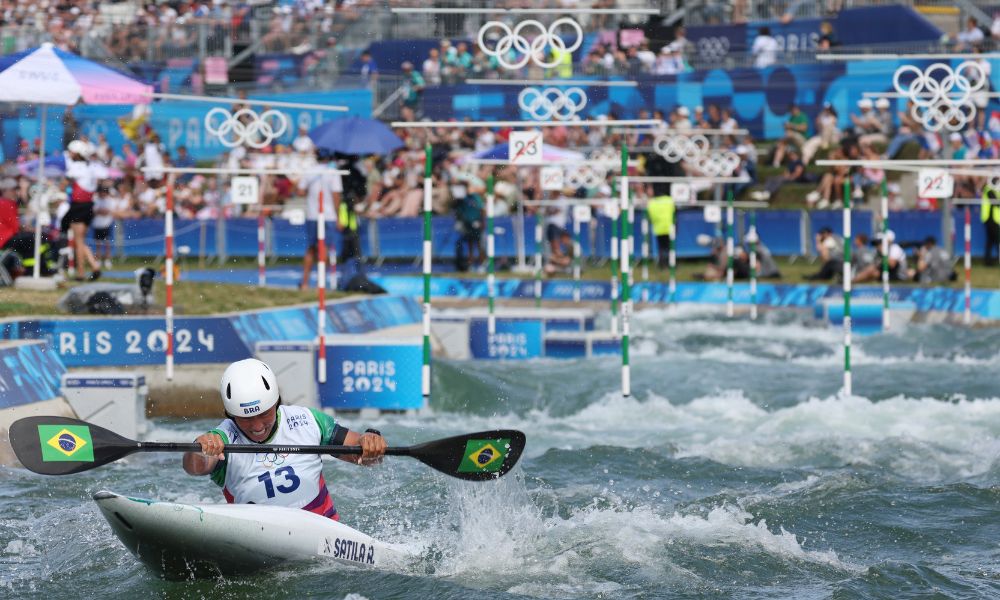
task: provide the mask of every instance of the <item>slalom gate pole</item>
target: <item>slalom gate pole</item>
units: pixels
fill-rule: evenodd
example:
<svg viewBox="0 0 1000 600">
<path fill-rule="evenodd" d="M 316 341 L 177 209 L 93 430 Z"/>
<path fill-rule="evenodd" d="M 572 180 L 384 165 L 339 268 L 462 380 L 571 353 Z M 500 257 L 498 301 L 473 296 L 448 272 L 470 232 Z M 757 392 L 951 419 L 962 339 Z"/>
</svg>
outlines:
<svg viewBox="0 0 1000 600">
<path fill-rule="evenodd" d="M 258 269 L 258 286 L 262 287 L 266 285 L 266 268 L 265 245 L 265 225 L 264 210 L 261 202 L 260 209 L 258 213 L 257 224 L 257 233 L 258 251 L 257 255 Z"/>
<path fill-rule="evenodd" d="M 320 383 L 325 383 L 327 379 L 327 363 L 325 337 L 326 319 L 327 258 L 328 254 L 325 237 L 326 229 L 326 224 L 323 188 L 319 190 L 318 197 L 317 242 L 316 254 L 317 274 L 317 297 L 318 301 L 317 324 L 317 378 Z"/>
<path fill-rule="evenodd" d="M 843 269 L 843 287 L 844 309 L 843 325 L 844 335 L 844 357 L 843 390 L 845 397 L 852 396 L 852 385 L 851 362 L 850 358 L 852 325 L 851 312 L 852 275 L 851 258 L 851 182 L 848 178 L 844 183 L 843 190 L 844 197 L 843 208 L 843 236 L 844 240 Z"/>
<path fill-rule="evenodd" d="M 581 252 L 582 250 L 580 237 L 581 233 L 581 224 L 577 214 L 573 214 L 573 265 L 572 269 L 573 273 L 573 299 L 574 303 L 579 303 L 581 299 L 580 287 L 581 283 Z"/>
<path fill-rule="evenodd" d="M 628 152 L 627 147 L 623 142 L 621 149 L 620 213 L 621 227 L 620 252 L 622 286 L 621 313 L 622 351 L 622 393 L 624 397 L 630 397 L 631 391 L 629 349 L 631 307 L 631 293 L 630 284 L 631 280 L 630 261 L 630 255 L 631 237 L 629 229 L 629 221 L 627 217 L 630 207 L 630 191 L 628 173 Z"/>
<path fill-rule="evenodd" d="M 610 326 L 612 335 L 618 336 L 619 331 L 619 295 L 620 289 L 619 280 L 620 254 L 619 239 L 619 230 L 621 226 L 621 212 L 619 204 L 615 203 L 611 211 L 611 258 L 610 262 L 611 276 L 610 284 L 611 288 L 611 313 Z M 617 180 L 612 180 L 612 198 L 615 198 Z"/>
<path fill-rule="evenodd" d="M 971 222 L 971 212 L 970 207 L 966 205 L 964 211 L 964 265 L 965 273 L 964 296 L 965 301 L 964 322 L 967 325 L 971 324 Z"/>
<path fill-rule="evenodd" d="M 881 244 L 882 256 L 882 270 L 883 302 L 882 323 L 883 331 L 889 331 L 891 322 L 890 301 L 889 262 L 889 242 L 887 233 L 889 229 L 889 219 L 887 187 L 887 178 L 884 177 L 881 186 L 881 192 L 882 240 Z M 844 243 L 849 243 L 846 239 Z"/>
<path fill-rule="evenodd" d="M 729 190 L 727 197 L 726 219 L 727 233 L 726 243 L 727 261 L 726 277 L 727 291 L 727 295 L 726 316 L 730 318 L 734 317 L 734 208 L 733 204 L 734 200 L 733 190 Z"/>
<path fill-rule="evenodd" d="M 432 223 L 431 219 L 432 207 L 432 148 L 428 142 L 425 147 L 425 156 L 423 210 L 423 331 L 423 357 L 421 386 L 425 407 L 428 402 L 430 394 L 431 360 L 431 280 L 432 258 Z"/>
<path fill-rule="evenodd" d="M 641 300 L 647 303 L 649 295 L 649 267 L 650 245 L 649 238 L 650 232 L 648 214 L 644 212 L 640 215 L 641 220 L 640 222 L 642 239 L 641 246 L 642 278 L 644 285 L 641 295 Z"/>
<path fill-rule="evenodd" d="M 166 299 L 165 316 L 166 352 L 166 381 L 172 381 L 174 373 L 174 304 L 173 300 L 174 270 L 174 197 L 175 175 L 169 174 L 167 180 L 165 222 L 165 287 Z M 44 172 L 44 157 L 42 157 L 42 169 Z"/>
<path fill-rule="evenodd" d="M 495 209 L 494 178 L 492 172 L 487 179 L 487 203 L 486 207 L 487 217 L 487 281 L 488 303 L 488 334 L 493 335 L 496 331 L 495 302 L 495 261 L 494 216 Z"/>
<path fill-rule="evenodd" d="M 750 316 L 751 320 L 756 320 L 758 316 L 757 295 L 757 241 L 756 218 L 756 211 L 750 211 L 750 222 L 748 235 L 749 241 L 750 295 Z"/>
<path fill-rule="evenodd" d="M 536 308 L 541 308 L 542 296 L 543 255 L 543 215 L 536 212 L 535 217 L 535 273 L 534 290 L 535 304 Z"/>
</svg>

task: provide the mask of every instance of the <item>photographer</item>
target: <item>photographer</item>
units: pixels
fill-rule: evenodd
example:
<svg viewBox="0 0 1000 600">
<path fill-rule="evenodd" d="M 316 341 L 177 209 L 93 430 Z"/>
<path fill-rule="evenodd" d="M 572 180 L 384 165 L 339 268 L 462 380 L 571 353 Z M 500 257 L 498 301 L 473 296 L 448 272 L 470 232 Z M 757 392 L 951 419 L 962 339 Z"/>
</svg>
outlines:
<svg viewBox="0 0 1000 600">
<path fill-rule="evenodd" d="M 888 263 L 889 277 L 890 281 L 907 281 L 910 277 L 910 272 L 907 267 L 907 259 L 906 254 L 902 246 L 895 242 L 895 233 L 889 229 L 886 233 L 889 242 Z M 872 264 L 857 272 L 854 278 L 854 282 L 876 281 L 881 278 L 882 263 L 881 242 L 881 235 L 872 243 L 877 249 L 877 258 Z"/>
<path fill-rule="evenodd" d="M 917 268 L 910 273 L 911 278 L 923 284 L 930 283 L 942 283 L 957 280 L 957 274 L 954 269 L 951 255 L 943 248 L 937 245 L 935 236 L 928 236 L 918 250 L 917 261 Z"/>
<path fill-rule="evenodd" d="M 833 233 L 830 228 L 824 227 L 815 235 L 815 247 L 821 261 L 821 266 L 819 271 L 810 275 L 806 276 L 806 280 L 813 281 L 822 280 L 826 281 L 835 279 L 840 273 L 843 266 L 844 242 L 842 237 Z"/>
</svg>

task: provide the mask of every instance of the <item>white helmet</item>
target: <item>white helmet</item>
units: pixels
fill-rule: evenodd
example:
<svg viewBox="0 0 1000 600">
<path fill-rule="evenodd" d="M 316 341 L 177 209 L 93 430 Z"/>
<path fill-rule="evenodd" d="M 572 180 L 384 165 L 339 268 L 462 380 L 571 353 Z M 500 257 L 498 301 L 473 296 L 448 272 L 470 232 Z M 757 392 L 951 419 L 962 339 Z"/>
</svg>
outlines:
<svg viewBox="0 0 1000 600">
<path fill-rule="evenodd" d="M 227 414 L 236 417 L 250 417 L 258 415 L 276 405 L 280 397 L 276 376 L 264 362 L 253 358 L 233 362 L 224 372 L 220 385 L 220 392 Z"/>
</svg>

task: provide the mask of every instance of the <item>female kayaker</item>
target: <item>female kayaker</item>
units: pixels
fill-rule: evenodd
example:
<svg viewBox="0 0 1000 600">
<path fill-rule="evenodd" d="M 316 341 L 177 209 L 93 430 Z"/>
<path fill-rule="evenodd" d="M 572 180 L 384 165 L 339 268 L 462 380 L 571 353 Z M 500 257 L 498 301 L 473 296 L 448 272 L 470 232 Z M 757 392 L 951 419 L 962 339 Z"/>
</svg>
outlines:
<svg viewBox="0 0 1000 600">
<path fill-rule="evenodd" d="M 255 503 L 300 508 L 337 520 L 339 516 L 323 479 L 321 455 L 316 454 L 224 453 L 224 444 L 245 444 L 262 443 L 291 446 L 340 444 L 362 446 L 361 456 L 339 456 L 343 460 L 365 465 L 378 464 L 388 445 L 379 432 L 371 429 L 362 434 L 351 431 L 337 423 L 334 418 L 315 409 L 296 406 L 282 406 L 276 376 L 266 364 L 256 359 L 245 359 L 231 364 L 222 376 L 220 391 L 227 418 L 219 426 L 195 439 L 203 451 L 184 453 L 183 467 L 190 475 L 211 475 L 211 479 L 222 489 L 228 503 Z"/>
</svg>

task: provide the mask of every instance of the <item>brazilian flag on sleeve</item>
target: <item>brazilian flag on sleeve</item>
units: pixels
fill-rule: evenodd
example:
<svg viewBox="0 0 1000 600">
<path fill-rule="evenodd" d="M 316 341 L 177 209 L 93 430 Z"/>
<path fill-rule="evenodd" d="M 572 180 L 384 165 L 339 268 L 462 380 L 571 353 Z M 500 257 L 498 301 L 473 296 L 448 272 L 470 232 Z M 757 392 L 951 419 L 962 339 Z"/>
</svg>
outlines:
<svg viewBox="0 0 1000 600">
<path fill-rule="evenodd" d="M 94 449 L 89 427 L 85 425 L 38 425 L 38 429 L 42 460 L 46 462 L 62 461 L 87 462 L 94 462 Z"/>
<path fill-rule="evenodd" d="M 493 440 L 469 440 L 466 445 L 463 459 L 458 468 L 458 472 L 464 473 L 494 472 L 499 471 L 510 449 L 510 439 L 495 439 Z"/>
</svg>

